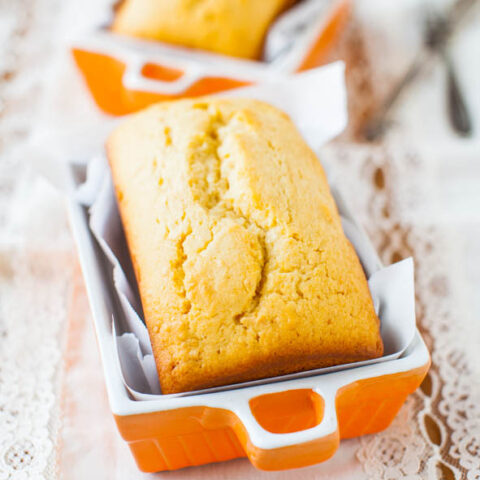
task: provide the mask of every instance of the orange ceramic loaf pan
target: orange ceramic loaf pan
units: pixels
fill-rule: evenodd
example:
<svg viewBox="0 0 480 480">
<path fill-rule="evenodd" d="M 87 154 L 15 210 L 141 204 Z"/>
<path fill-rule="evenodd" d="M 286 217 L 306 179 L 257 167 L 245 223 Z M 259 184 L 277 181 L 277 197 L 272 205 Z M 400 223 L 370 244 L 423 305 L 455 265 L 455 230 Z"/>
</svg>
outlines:
<svg viewBox="0 0 480 480">
<path fill-rule="evenodd" d="M 139 468 L 146 472 L 170 470 L 247 456 L 255 467 L 265 470 L 280 470 L 301 467 L 321 462 L 331 457 L 338 447 L 340 439 L 354 437 L 383 430 L 390 424 L 408 395 L 420 385 L 429 367 L 430 357 L 418 330 L 411 344 L 399 358 L 329 373 L 262 384 L 241 388 L 192 394 L 158 395 L 152 400 L 134 400 L 124 385 L 112 331 L 112 319 L 120 316 L 113 287 L 108 281 L 107 262 L 88 226 L 88 211 L 73 198 L 69 201 L 71 223 L 78 249 L 94 320 L 105 376 L 109 400 L 120 434 L 128 442 Z"/>
<path fill-rule="evenodd" d="M 407 397 L 420 385 L 429 367 L 429 354 L 419 334 L 402 358 L 388 362 L 302 379 L 229 391 L 154 401 L 135 402 L 124 397 L 118 404 L 113 406 L 116 423 L 122 436 L 129 444 L 139 468 L 146 472 L 175 469 L 247 456 L 254 466 L 263 470 L 280 470 L 302 467 L 325 461 L 335 453 L 341 439 L 378 432 L 388 427 Z"/>
<path fill-rule="evenodd" d="M 321 10 L 318 20 L 313 22 L 304 34 L 300 35 L 288 52 L 278 60 L 269 63 L 244 60 L 181 48 L 156 42 L 124 37 L 100 28 L 81 37 L 72 45 L 72 52 L 75 60 L 97 105 L 106 113 L 120 115 L 131 113 L 161 100 L 207 95 L 258 83 L 280 73 L 289 74 L 313 68 L 326 63 L 328 54 L 344 29 L 350 14 L 350 0 L 308 0 L 309 4 L 319 3 L 329 6 L 327 11 Z"/>
</svg>

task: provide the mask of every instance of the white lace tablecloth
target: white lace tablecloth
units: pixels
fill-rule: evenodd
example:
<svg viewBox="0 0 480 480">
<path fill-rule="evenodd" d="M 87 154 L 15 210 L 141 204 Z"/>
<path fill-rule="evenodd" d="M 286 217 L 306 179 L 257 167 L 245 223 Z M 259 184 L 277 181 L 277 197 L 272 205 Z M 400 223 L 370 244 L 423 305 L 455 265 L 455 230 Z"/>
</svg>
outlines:
<svg viewBox="0 0 480 480">
<path fill-rule="evenodd" d="M 344 194 L 371 236 L 385 263 L 411 255 L 415 257 L 418 323 L 432 353 L 433 366 L 421 388 L 411 396 L 391 426 L 382 433 L 343 442 L 334 458 L 323 464 L 292 472 L 265 473 L 257 471 L 244 459 L 164 474 L 146 475 L 137 471 L 126 444 L 120 439 L 108 407 L 90 315 L 61 196 L 37 173 L 48 169 L 48 141 L 43 152 L 22 148 L 35 129 L 49 130 L 52 138 L 65 138 L 67 132 L 79 132 L 65 149 L 71 157 L 87 154 L 98 145 L 110 122 L 95 109 L 65 51 L 68 36 L 90 23 L 106 0 L 0 0 L 0 479 L 168 478 L 239 478 L 372 479 L 480 479 L 480 274 L 480 94 L 480 16 L 478 8 L 452 46 L 460 78 L 477 128 L 471 140 L 457 139 L 451 132 L 445 117 L 444 72 L 440 63 L 425 73 L 405 96 L 395 115 L 398 123 L 382 144 L 368 145 L 341 139 L 324 148 L 320 155 L 342 179 Z M 377 72 L 375 91 L 385 91 L 383 80 L 405 63 L 416 37 L 414 20 L 419 1 L 388 2 L 361 0 L 358 15 L 369 18 L 369 36 L 364 40 Z"/>
</svg>

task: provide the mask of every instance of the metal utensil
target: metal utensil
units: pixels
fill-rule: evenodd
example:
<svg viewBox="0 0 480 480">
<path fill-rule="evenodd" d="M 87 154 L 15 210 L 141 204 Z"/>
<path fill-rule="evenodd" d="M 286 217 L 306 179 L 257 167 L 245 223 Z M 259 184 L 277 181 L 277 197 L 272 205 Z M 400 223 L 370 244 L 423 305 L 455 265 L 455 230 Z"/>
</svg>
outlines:
<svg viewBox="0 0 480 480">
<path fill-rule="evenodd" d="M 449 116 L 452 126 L 457 133 L 464 136 L 469 136 L 472 132 L 472 124 L 465 100 L 458 83 L 457 77 L 453 67 L 450 55 L 446 52 L 443 52 L 444 60 L 447 70 L 447 77 L 448 87 L 447 95 Z"/>
<path fill-rule="evenodd" d="M 449 118 L 453 129 L 460 134 L 466 136 L 471 133 L 472 127 L 470 118 L 463 95 L 461 91 L 448 48 L 447 42 L 451 34 L 451 30 L 452 26 L 446 17 L 434 13 L 430 11 L 426 21 L 427 27 L 425 35 L 425 43 L 432 53 L 439 53 L 446 67 L 447 75 L 447 101 Z"/>
<path fill-rule="evenodd" d="M 389 117 L 390 112 L 403 92 L 418 76 L 434 55 L 440 55 L 446 66 L 447 72 L 447 101 L 449 118 L 453 129 L 461 135 L 468 136 L 472 130 L 472 125 L 466 104 L 458 82 L 448 50 L 448 42 L 461 21 L 477 0 L 457 0 L 445 15 L 434 14 L 431 10 L 427 10 L 425 23 L 424 48 L 416 56 L 408 69 L 400 80 L 394 87 L 376 113 L 367 124 L 364 129 L 364 137 L 370 141 L 378 139 L 384 134 L 390 124 Z"/>
</svg>

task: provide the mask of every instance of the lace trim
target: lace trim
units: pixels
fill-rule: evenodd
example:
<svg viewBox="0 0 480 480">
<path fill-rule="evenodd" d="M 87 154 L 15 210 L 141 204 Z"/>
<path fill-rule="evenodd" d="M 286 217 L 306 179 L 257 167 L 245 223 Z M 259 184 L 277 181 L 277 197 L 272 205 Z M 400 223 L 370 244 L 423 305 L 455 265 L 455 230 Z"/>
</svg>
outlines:
<svg viewBox="0 0 480 480">
<path fill-rule="evenodd" d="M 71 248 L 65 249 L 65 216 L 57 198 L 52 199 L 28 174 L 22 159 L 15 155 L 14 148 L 25 140 L 33 124 L 33 112 L 43 80 L 41 73 L 35 74 L 31 67 L 39 64 L 39 59 L 46 59 L 48 35 L 38 35 L 48 29 L 50 15 L 58 2 L 50 0 L 17 0 L 0 4 L 0 28 L 3 42 L 0 60 L 0 152 L 2 159 L 0 167 L 0 479 L 35 480 L 56 477 L 56 444 L 59 427 L 59 373 L 62 367 L 61 354 L 70 278 Z M 45 244 L 42 239 L 46 227 L 62 232 L 58 242 Z"/>
<path fill-rule="evenodd" d="M 2 255 L 3 264 L 15 269 L 13 273 L 2 271 L 0 286 L 2 304 L 0 326 L 1 345 L 0 354 L 0 479 L 27 479 L 51 477 L 55 467 L 55 445 L 59 424 L 59 372 L 61 365 L 61 345 L 64 334 L 64 321 L 67 311 L 67 302 L 70 286 L 68 265 L 72 263 L 72 258 L 58 253 L 53 254 L 39 251 L 14 254 L 7 261 L 4 251 Z"/>
<path fill-rule="evenodd" d="M 456 281 L 452 244 L 455 239 L 445 231 L 429 226 L 425 221 L 420 224 L 412 221 L 409 211 L 429 196 L 428 188 L 413 179 L 411 172 L 415 172 L 415 178 L 424 179 L 426 167 L 417 154 L 403 151 L 399 146 L 371 148 L 338 144 L 324 151 L 325 157 L 336 164 L 334 168 L 344 181 L 344 191 L 366 227 L 384 262 L 389 263 L 411 255 L 416 261 L 417 321 L 431 351 L 433 364 L 421 388 L 410 397 L 391 427 L 376 435 L 363 437 L 357 456 L 371 478 L 387 479 L 403 477 L 414 479 L 437 478 L 478 480 L 480 476 L 480 385 L 474 340 L 480 338 L 480 329 L 472 322 L 467 322 L 468 314 L 464 298 L 455 288 L 462 283 Z"/>
</svg>

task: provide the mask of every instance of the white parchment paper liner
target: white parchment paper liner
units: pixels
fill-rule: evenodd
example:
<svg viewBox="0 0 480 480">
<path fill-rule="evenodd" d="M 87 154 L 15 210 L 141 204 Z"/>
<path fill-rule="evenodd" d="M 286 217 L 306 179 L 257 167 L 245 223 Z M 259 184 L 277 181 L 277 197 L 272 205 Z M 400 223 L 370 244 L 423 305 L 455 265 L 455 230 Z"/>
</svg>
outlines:
<svg viewBox="0 0 480 480">
<path fill-rule="evenodd" d="M 115 345 L 124 382 L 133 397 L 138 400 L 154 399 L 161 393 L 147 329 L 142 319 L 143 314 L 106 159 L 100 154 L 89 163 L 86 182 L 78 189 L 76 196 L 81 203 L 90 207 L 90 228 L 112 266 L 111 278 L 121 307 L 122 317 L 113 319 Z M 337 204 L 345 233 L 355 248 L 365 270 L 377 313 L 381 320 L 381 333 L 385 348 L 383 358 L 303 372 L 222 387 L 170 395 L 179 396 L 236 388 L 243 386 L 313 375 L 398 358 L 414 339 L 415 327 L 413 264 L 411 258 L 383 268 L 366 235 L 354 219 L 344 202 L 335 184 L 330 184 Z M 343 64 L 337 63 L 294 76 L 278 79 L 276 85 L 258 86 L 237 90 L 235 94 L 262 99 L 278 106 L 290 115 L 312 148 L 316 149 L 341 131 L 346 123 L 345 90 L 343 80 Z"/>
<path fill-rule="evenodd" d="M 304 0 L 289 8 L 281 15 L 276 20 L 270 27 L 267 33 L 264 44 L 262 59 L 264 61 L 285 68 L 293 67 L 299 59 L 303 58 L 302 53 L 306 51 L 309 47 L 316 39 L 329 11 L 335 3 L 335 0 Z"/>
</svg>

